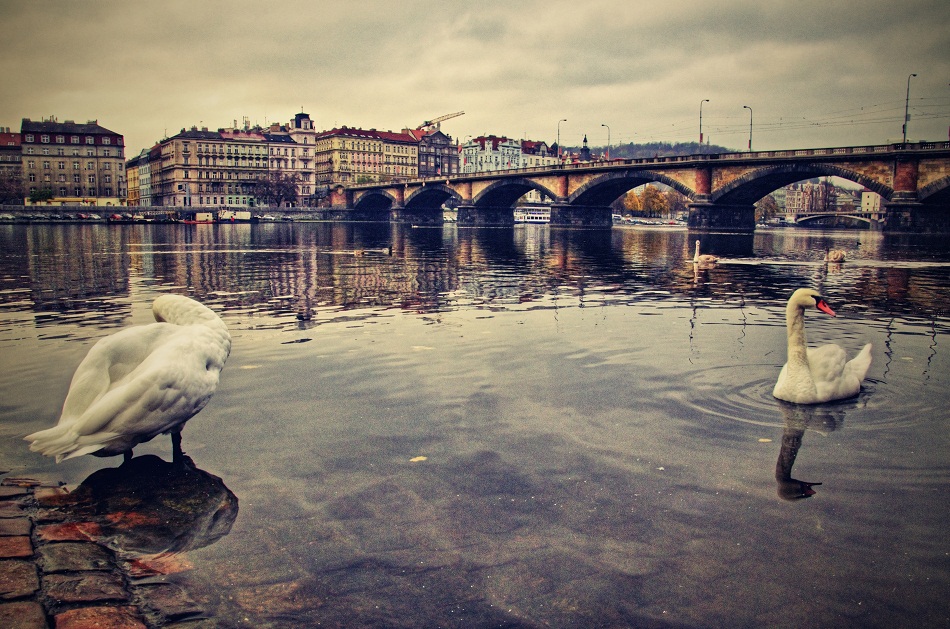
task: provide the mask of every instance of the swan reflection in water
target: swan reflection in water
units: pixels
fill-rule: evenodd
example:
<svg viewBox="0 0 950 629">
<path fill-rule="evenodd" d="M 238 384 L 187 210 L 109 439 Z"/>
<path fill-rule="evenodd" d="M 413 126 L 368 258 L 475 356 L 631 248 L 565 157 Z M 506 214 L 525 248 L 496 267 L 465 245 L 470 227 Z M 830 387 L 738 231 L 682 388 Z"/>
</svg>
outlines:
<svg viewBox="0 0 950 629">
<path fill-rule="evenodd" d="M 224 484 L 221 479 L 196 467 L 189 456 L 173 463 L 152 455 L 130 458 L 119 467 L 102 469 L 93 473 L 65 498 L 63 506 L 71 518 L 97 524 L 97 537 L 122 552 L 144 556 L 166 556 L 211 545 L 229 533 L 238 513 L 238 499 Z"/>
<path fill-rule="evenodd" d="M 791 501 L 812 497 L 816 492 L 813 487 L 823 484 L 819 482 L 802 481 L 792 477 L 792 468 L 794 464 L 806 430 L 811 430 L 823 433 L 833 432 L 843 424 L 845 414 L 843 410 L 801 405 L 778 401 L 779 406 L 784 416 L 785 421 L 780 450 L 775 470 L 775 476 L 777 483 L 777 493 L 782 499 Z"/>
</svg>

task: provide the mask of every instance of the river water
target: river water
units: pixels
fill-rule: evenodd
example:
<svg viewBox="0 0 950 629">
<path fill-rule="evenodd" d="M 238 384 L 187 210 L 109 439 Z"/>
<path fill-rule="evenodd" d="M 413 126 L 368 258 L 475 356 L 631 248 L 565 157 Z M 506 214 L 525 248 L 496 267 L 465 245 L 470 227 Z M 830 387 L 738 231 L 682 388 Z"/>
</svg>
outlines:
<svg viewBox="0 0 950 629">
<path fill-rule="evenodd" d="M 371 224 L 280 223 L 247 225 L 0 225 L 0 471 L 109 495 L 137 481 L 119 458 L 80 457 L 57 464 L 29 451 L 21 436 L 55 423 L 74 369 L 96 340 L 129 325 L 149 323 L 151 301 L 167 292 L 191 295 L 219 312 L 232 331 L 233 347 L 216 395 L 183 431 L 192 476 L 137 490 L 141 501 L 189 503 L 193 513 L 170 532 L 117 535 L 113 542 L 126 556 L 166 554 L 163 580 L 183 588 L 214 627 L 914 627 L 950 625 L 950 424 L 950 247 L 946 238 L 849 231 L 768 230 L 751 237 L 703 236 L 703 250 L 724 258 L 710 269 L 691 265 L 695 236 L 678 229 L 569 230 L 532 225 L 503 229 L 425 228 Z M 785 356 L 784 301 L 799 286 L 818 288 L 839 314 L 833 319 L 813 310 L 806 315 L 810 345 L 836 342 L 852 354 L 872 342 L 874 362 L 858 398 L 809 408 L 779 403 L 770 393 Z M 171 457 L 170 441 L 162 436 L 134 451 L 145 477 L 167 479 L 155 470 Z M 845 249 L 849 260 L 837 266 L 820 262 L 827 248 Z M 819 484 L 804 493 L 792 478 Z"/>
</svg>

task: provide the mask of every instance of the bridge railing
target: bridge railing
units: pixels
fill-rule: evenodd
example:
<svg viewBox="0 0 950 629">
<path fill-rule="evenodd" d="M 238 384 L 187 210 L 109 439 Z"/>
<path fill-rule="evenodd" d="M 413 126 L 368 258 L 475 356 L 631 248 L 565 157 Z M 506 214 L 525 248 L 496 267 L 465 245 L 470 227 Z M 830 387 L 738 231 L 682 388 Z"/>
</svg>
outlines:
<svg viewBox="0 0 950 629">
<path fill-rule="evenodd" d="M 394 185 L 435 182 L 439 183 L 454 179 L 479 178 L 489 178 L 501 175 L 528 175 L 544 173 L 550 174 L 590 169 L 594 168 L 598 170 L 657 164 L 765 159 L 806 157 L 820 157 L 895 153 L 900 152 L 943 151 L 950 150 L 950 140 L 939 142 L 894 143 L 862 146 L 747 152 L 699 154 L 676 156 L 656 156 L 652 158 L 618 158 L 607 161 L 582 162 L 528 167 L 428 177 L 397 182 L 385 182 L 349 186 L 350 189 L 390 187 Z"/>
</svg>

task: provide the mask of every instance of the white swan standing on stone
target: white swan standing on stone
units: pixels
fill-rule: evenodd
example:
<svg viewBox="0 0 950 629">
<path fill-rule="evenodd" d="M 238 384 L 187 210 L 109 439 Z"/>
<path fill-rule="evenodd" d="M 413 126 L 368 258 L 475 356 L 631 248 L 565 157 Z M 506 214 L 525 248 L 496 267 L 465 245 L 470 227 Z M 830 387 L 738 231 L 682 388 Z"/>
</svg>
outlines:
<svg viewBox="0 0 950 629">
<path fill-rule="evenodd" d="M 718 262 L 719 258 L 713 255 L 707 254 L 700 254 L 700 240 L 695 240 L 695 251 L 693 260 L 693 264 L 706 265 L 714 264 Z"/>
<path fill-rule="evenodd" d="M 184 423 L 204 407 L 215 392 L 221 371 L 230 352 L 231 339 L 226 325 L 215 312 L 194 300 L 180 295 L 164 295 L 155 300 L 152 308 L 156 323 L 128 328 L 100 340 L 92 347 L 75 372 L 57 426 L 27 435 L 31 450 L 62 460 L 82 455 L 111 456 L 122 454 L 129 459 L 133 447 L 162 433 L 171 435 L 175 460 L 181 460 L 181 433 Z"/>
<path fill-rule="evenodd" d="M 772 394 L 778 399 L 800 404 L 814 404 L 852 397 L 858 394 L 861 388 L 861 383 L 871 364 L 871 344 L 865 345 L 855 358 L 847 362 L 845 350 L 833 343 L 815 348 L 807 348 L 804 327 L 804 309 L 814 307 L 834 317 L 835 313 L 817 291 L 802 288 L 795 291 L 788 301 L 786 311 L 788 352 L 787 361 L 780 373 Z"/>
</svg>

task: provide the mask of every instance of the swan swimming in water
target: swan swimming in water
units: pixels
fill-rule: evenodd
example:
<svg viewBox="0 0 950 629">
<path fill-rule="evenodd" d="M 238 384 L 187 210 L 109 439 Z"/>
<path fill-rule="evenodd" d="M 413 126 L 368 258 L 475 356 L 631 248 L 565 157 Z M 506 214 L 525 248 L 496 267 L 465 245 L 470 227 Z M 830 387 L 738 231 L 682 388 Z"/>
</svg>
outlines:
<svg viewBox="0 0 950 629">
<path fill-rule="evenodd" d="M 131 327 L 99 340 L 90 350 L 75 372 L 57 426 L 25 436 L 32 451 L 56 457 L 57 462 L 82 455 L 111 456 L 122 454 L 129 459 L 133 447 L 162 433 L 171 435 L 175 460 L 181 460 L 181 431 L 185 423 L 205 406 L 216 390 L 220 373 L 230 352 L 231 338 L 226 325 L 215 312 L 190 298 L 177 295 L 164 295 L 155 300 L 152 308 L 156 323 Z"/>
<path fill-rule="evenodd" d="M 846 255 L 844 251 L 839 249 L 832 249 L 827 251 L 824 260 L 826 262 L 844 262 L 846 258 Z"/>
<path fill-rule="evenodd" d="M 700 254 L 700 240 L 695 240 L 695 249 L 693 261 L 694 264 L 705 265 L 714 264 L 718 262 L 719 258 L 713 255 L 707 254 Z"/>
<path fill-rule="evenodd" d="M 804 327 L 804 313 L 806 308 L 814 307 L 833 317 L 837 316 L 817 291 L 803 288 L 795 291 L 788 301 L 786 311 L 788 350 L 787 361 L 780 373 L 772 394 L 778 399 L 800 404 L 814 404 L 852 397 L 858 394 L 861 388 L 861 383 L 871 364 L 871 344 L 865 345 L 855 358 L 847 362 L 845 350 L 833 343 L 815 348 L 807 348 Z"/>
</svg>

